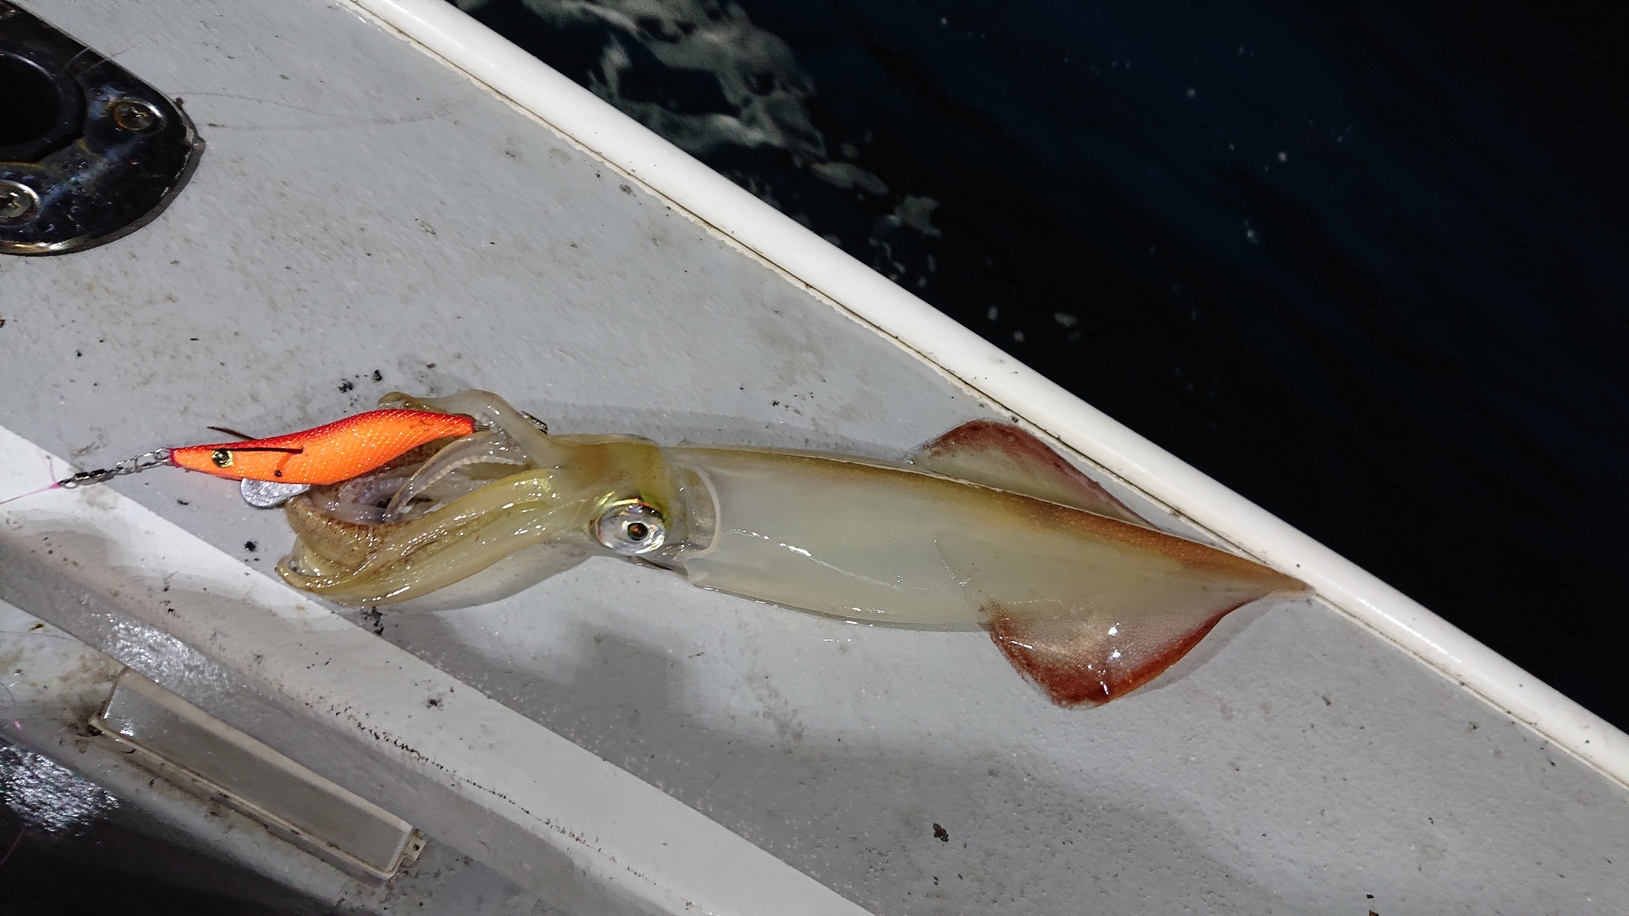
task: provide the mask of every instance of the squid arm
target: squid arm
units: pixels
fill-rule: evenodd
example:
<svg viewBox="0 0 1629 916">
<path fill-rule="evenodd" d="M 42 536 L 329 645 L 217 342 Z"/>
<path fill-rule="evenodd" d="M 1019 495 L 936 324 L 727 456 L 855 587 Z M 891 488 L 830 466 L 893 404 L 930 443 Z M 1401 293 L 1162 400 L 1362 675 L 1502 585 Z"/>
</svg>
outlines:
<svg viewBox="0 0 1629 916">
<path fill-rule="evenodd" d="M 1032 436 L 1014 426 L 975 420 L 923 446 L 908 465 L 823 453 L 731 447 L 664 447 L 636 437 L 551 435 L 493 394 L 472 391 L 437 400 L 388 395 L 382 406 L 473 416 L 479 429 L 418 463 L 387 465 L 372 476 L 396 475 L 388 485 L 368 486 L 365 478 L 295 497 L 285 510 L 298 542 L 278 570 L 293 585 L 342 603 L 372 606 L 417 597 L 471 576 L 524 547 L 545 544 L 643 561 L 680 572 L 698 586 L 790 607 L 873 624 L 984 628 L 1014 667 L 1060 705 L 1107 702 L 1149 681 L 1191 649 L 1228 612 L 1263 597 L 1304 592 L 1305 584 L 1255 562 L 1154 528 Z M 373 503 L 356 507 L 345 486 Z"/>
</svg>

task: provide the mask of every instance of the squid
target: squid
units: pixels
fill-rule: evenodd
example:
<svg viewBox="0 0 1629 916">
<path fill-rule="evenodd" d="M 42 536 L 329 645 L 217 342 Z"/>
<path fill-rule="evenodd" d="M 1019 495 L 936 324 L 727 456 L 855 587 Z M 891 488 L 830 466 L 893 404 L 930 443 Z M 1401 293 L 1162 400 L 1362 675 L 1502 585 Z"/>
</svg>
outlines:
<svg viewBox="0 0 1629 916">
<path fill-rule="evenodd" d="M 342 605 L 375 606 L 413 599 L 447 588 L 531 547 L 621 558 L 681 573 L 695 586 L 866 624 L 943 628 L 983 628 L 1016 670 L 1060 706 L 1106 703 L 1144 685 L 1186 654 L 1229 612 L 1265 597 L 1303 594 L 1304 583 L 1252 560 L 1156 529 L 1033 436 L 1016 427 L 980 419 L 934 439 L 901 464 L 821 452 L 720 446 L 665 446 L 631 435 L 558 435 L 488 391 L 466 391 L 439 399 L 387 394 L 380 409 L 470 418 L 469 432 L 428 441 L 349 479 L 316 485 L 287 499 L 283 508 L 297 540 L 276 570 L 291 585 Z"/>
</svg>

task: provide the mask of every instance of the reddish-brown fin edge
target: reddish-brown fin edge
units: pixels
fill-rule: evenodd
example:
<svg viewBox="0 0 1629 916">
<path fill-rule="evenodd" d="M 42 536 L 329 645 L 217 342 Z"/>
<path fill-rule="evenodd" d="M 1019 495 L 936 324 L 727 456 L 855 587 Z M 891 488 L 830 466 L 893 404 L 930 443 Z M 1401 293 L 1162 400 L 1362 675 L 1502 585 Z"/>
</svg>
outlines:
<svg viewBox="0 0 1629 916">
<path fill-rule="evenodd" d="M 1164 645 L 1133 667 L 1114 666 L 1106 656 L 1081 657 L 1078 653 L 1059 653 L 1056 646 L 1042 647 L 1033 636 L 1034 622 L 1013 617 L 999 603 L 989 602 L 984 607 L 986 618 L 985 626 L 993 641 L 1016 670 L 1059 706 L 1067 708 L 1086 704 L 1101 705 L 1131 692 L 1153 680 L 1190 651 L 1228 614 L 1254 599 L 1250 599 L 1221 610 L 1179 638 Z"/>
<path fill-rule="evenodd" d="M 1086 475 L 1040 439 L 1018 426 L 987 419 L 976 419 L 960 425 L 919 447 L 910 459 L 923 470 L 1066 505 L 1147 527 L 1151 526 L 1098 483 Z M 1001 458 L 1010 463 L 1010 469 L 1000 465 Z"/>
</svg>

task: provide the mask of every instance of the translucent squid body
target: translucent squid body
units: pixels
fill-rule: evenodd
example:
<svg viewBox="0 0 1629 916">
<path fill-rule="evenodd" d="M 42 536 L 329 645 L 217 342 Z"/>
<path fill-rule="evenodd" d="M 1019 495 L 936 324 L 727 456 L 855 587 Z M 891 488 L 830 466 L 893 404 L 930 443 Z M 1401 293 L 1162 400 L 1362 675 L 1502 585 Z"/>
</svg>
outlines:
<svg viewBox="0 0 1629 916">
<path fill-rule="evenodd" d="M 1228 612 L 1268 595 L 1303 592 L 1303 583 L 1252 561 L 1154 529 L 1033 437 L 1014 427 L 975 420 L 926 445 L 906 466 L 834 454 L 732 447 L 665 447 L 631 436 L 549 435 L 534 421 L 489 392 L 468 391 L 437 400 L 388 395 L 381 406 L 474 417 L 472 433 L 421 447 L 360 476 L 293 497 L 284 508 L 298 540 L 278 572 L 294 586 L 343 604 L 375 605 L 414 598 L 456 583 L 531 545 L 551 545 L 642 561 L 680 572 L 698 586 L 870 624 L 985 628 L 1012 664 L 1060 705 L 1107 702 L 1149 681 L 1187 652 Z"/>
</svg>

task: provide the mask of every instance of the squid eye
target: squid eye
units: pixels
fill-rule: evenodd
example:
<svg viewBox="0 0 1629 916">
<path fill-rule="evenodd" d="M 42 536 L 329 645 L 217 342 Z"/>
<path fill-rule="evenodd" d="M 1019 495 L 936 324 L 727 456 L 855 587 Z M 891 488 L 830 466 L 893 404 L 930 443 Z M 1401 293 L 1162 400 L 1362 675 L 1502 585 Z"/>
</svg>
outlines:
<svg viewBox="0 0 1629 916">
<path fill-rule="evenodd" d="M 598 520 L 595 533 L 601 544 L 619 554 L 633 556 L 645 555 L 660 549 L 665 542 L 666 528 L 662 514 L 654 507 L 637 499 L 621 501 L 611 504 Z"/>
<path fill-rule="evenodd" d="M 229 450 L 221 449 L 212 451 L 211 460 L 214 465 L 220 468 L 225 468 L 230 467 L 233 463 L 233 455 Z"/>
</svg>

